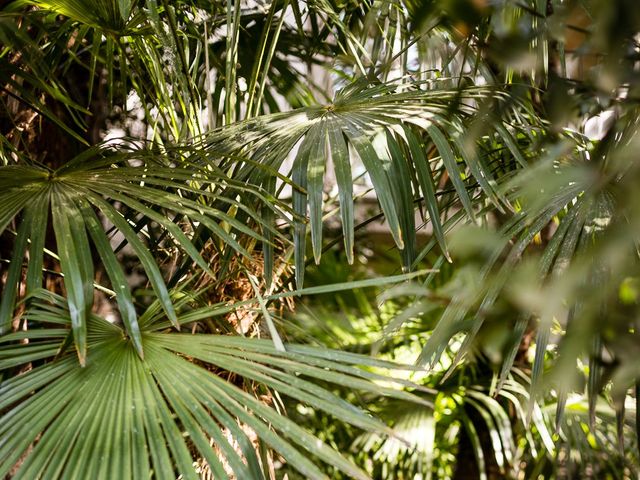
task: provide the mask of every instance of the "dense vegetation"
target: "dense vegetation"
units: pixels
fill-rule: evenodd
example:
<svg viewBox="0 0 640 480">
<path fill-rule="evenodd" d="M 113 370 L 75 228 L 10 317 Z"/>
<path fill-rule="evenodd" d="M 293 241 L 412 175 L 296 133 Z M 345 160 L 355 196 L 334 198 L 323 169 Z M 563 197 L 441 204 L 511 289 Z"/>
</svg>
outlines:
<svg viewBox="0 0 640 480">
<path fill-rule="evenodd" d="M 640 305 L 640 199 L 639 122 L 640 12 L 634 0 L 369 0 L 365 1 L 21 0 L 0 3 L 0 476 L 10 478 L 380 478 L 636 478 L 640 473 L 637 406 Z"/>
</svg>

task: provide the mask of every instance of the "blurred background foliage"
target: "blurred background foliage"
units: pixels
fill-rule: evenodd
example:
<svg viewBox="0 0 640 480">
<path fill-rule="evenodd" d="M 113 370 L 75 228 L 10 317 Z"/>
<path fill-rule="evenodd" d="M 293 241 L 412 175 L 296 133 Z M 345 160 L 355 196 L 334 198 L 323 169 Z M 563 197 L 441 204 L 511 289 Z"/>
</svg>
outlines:
<svg viewBox="0 0 640 480">
<path fill-rule="evenodd" d="M 536 350 L 532 327 L 518 340 L 518 349 L 506 378 L 501 381 L 499 375 L 513 338 L 519 310 L 510 297 L 506 295 L 493 306 L 464 361 L 451 374 L 450 369 L 464 342 L 464 335 L 455 335 L 447 348 L 428 372 L 409 372 L 405 377 L 431 390 L 421 394 L 432 403 L 430 407 L 379 397 L 349 393 L 349 386 L 342 386 L 341 391 L 393 426 L 404 441 L 372 434 L 363 434 L 345 425 L 337 424 L 324 414 L 311 408 L 290 405 L 290 415 L 340 451 L 345 452 L 375 478 L 635 478 L 638 474 L 635 396 L 616 393 L 614 384 L 608 384 L 597 401 L 589 402 L 589 367 L 584 356 L 572 367 L 560 363 L 558 343 L 563 333 L 557 321 L 552 328 L 552 339 L 543 359 L 543 367 L 556 382 L 532 389 L 531 369 Z M 292 337 L 353 352 L 374 352 L 384 358 L 404 363 L 415 361 L 445 310 L 447 301 L 463 288 L 475 289 L 481 256 L 475 231 L 475 241 L 459 240 L 461 245 L 452 244 L 452 251 L 462 254 L 457 265 L 447 264 L 430 280 L 426 294 L 423 284 L 412 284 L 374 291 L 370 289 L 308 297 L 296 310 L 286 328 Z M 399 260 L 391 255 L 393 244 L 376 243 L 359 251 L 361 263 L 358 269 L 347 268 L 340 251 L 326 253 L 320 265 L 309 270 L 307 279 L 314 284 L 339 283 L 380 274 L 394 268 Z M 523 266 L 524 281 L 534 275 Z M 331 471 L 330 478 L 345 478 L 337 471 Z M 413 295 L 417 290 L 423 298 L 417 303 Z M 512 289 L 522 295 L 520 283 Z M 532 403 L 532 392 L 538 403 Z M 290 471 L 290 478 L 299 478 Z"/>
</svg>

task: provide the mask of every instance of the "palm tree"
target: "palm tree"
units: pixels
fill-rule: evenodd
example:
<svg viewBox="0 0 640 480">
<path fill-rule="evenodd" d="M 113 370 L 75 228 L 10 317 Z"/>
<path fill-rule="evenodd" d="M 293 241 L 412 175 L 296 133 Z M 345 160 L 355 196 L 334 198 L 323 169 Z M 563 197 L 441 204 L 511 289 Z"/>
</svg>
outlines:
<svg viewBox="0 0 640 480">
<path fill-rule="evenodd" d="M 406 0 L 353 2 L 225 1 L 35 0 L 9 3 L 0 10 L 0 241 L 2 255 L 0 426 L 0 474 L 21 478 L 150 477 L 277 478 L 282 464 L 306 478 L 326 478 L 327 464 L 353 479 L 370 476 L 343 453 L 291 419 L 289 411 L 300 403 L 369 433 L 377 444 L 408 443 L 401 433 L 347 400 L 340 386 L 424 413 L 441 387 L 487 353 L 487 335 L 496 328 L 506 334 L 490 374 L 473 378 L 481 383 L 459 411 L 473 442 L 482 442 L 468 409 L 475 410 L 489 434 L 499 428 L 495 394 L 525 406 L 518 418 L 524 431 L 547 395 L 555 397 L 557 427 L 562 440 L 565 404 L 583 377 L 576 365 L 585 364 L 589 397 L 587 423 L 592 431 L 610 431 L 596 416 L 598 394 L 614 399 L 619 439 L 629 427 L 624 408 L 628 390 L 636 386 L 639 226 L 636 158 L 638 17 L 628 2 L 417 2 Z M 306 296 L 363 287 L 399 284 L 390 294 L 407 299 L 382 336 L 402 336 L 407 324 L 436 315 L 434 327 L 424 323 L 421 350 L 412 367 L 370 356 L 288 341 L 286 309 Z M 346 263 L 354 264 L 358 230 L 382 216 L 400 256 L 404 274 L 321 286 L 305 284 L 304 270 L 334 244 L 343 243 Z M 381 211 L 370 220 L 358 221 L 355 182 L 374 193 Z M 400 372 L 437 368 L 445 355 L 451 358 L 430 382 L 409 381 Z M 324 219 L 339 212 L 341 232 L 327 243 Z M 530 390 L 521 388 L 520 368 L 530 369 Z M 418 218 L 429 228 L 429 241 L 418 239 Z M 525 345 L 534 337 L 533 365 L 527 365 Z M 495 457 L 505 475 L 512 457 Z M 500 445 L 509 445 L 513 432 L 502 429 Z M 482 448 L 473 448 L 480 468 Z M 602 132 L 589 133 L 595 121 Z"/>
</svg>

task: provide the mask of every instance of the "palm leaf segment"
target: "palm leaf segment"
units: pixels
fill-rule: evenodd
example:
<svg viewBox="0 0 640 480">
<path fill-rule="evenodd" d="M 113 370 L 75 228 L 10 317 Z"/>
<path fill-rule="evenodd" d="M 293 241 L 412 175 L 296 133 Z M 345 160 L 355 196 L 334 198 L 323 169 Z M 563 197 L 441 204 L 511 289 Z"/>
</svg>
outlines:
<svg viewBox="0 0 640 480">
<path fill-rule="evenodd" d="M 339 92 L 332 104 L 263 116 L 211 132 L 210 147 L 217 152 L 231 153 L 240 151 L 260 164 L 240 165 L 233 177 L 262 186 L 275 193 L 275 181 L 266 178 L 264 170 L 277 171 L 289 155 L 295 154 L 292 171 L 294 212 L 306 219 L 308 209 L 314 258 L 318 262 L 322 251 L 323 185 L 328 162 L 332 162 L 337 182 L 344 238 L 348 259 L 353 260 L 354 221 L 352 163 L 359 159 L 369 175 L 396 244 L 404 251 L 407 267 L 415 258 L 414 192 L 424 198 L 436 236 L 442 250 L 446 252 L 443 228 L 434 186 L 435 169 L 443 169 L 447 172 L 466 212 L 473 219 L 474 213 L 467 179 L 472 177 L 499 209 L 509 204 L 498 190 L 492 173 L 474 147 L 464 136 L 465 120 L 478 110 L 478 104 L 487 98 L 500 98 L 490 87 L 473 87 L 456 91 L 436 88 L 422 90 L 423 85 L 374 84 L 365 79 Z M 298 221 L 294 227 L 297 286 L 302 286 L 305 257 L 306 224 Z M 490 134 L 508 138 L 507 144 L 518 162 L 525 163 L 512 133 L 500 122 L 493 122 L 495 130 Z M 426 153 L 432 145 L 438 154 L 428 159 Z M 267 245 L 267 256 L 272 256 Z"/>
<path fill-rule="evenodd" d="M 31 2 L 41 8 L 54 11 L 59 14 L 64 15 L 80 23 L 101 29 L 112 34 L 123 34 L 127 28 L 136 23 L 131 19 L 135 2 L 128 0 L 100 0 L 91 2 L 87 2 L 82 0 L 71 1 L 51 0 L 31 0 Z"/>
<path fill-rule="evenodd" d="M 85 369 L 62 348 L 73 320 L 61 297 L 39 289 L 27 317 L 29 330 L 3 335 L 0 346 L 0 370 L 7 371 L 31 362 L 34 368 L 21 375 L 9 378 L 0 384 L 0 408 L 5 412 L 0 419 L 0 475 L 5 476 L 28 449 L 29 457 L 13 478 L 174 478 L 197 479 L 192 452 L 204 459 L 217 479 L 234 478 L 261 479 L 266 468 L 258 457 L 255 446 L 240 425 L 245 425 L 307 479 L 326 478 L 304 451 L 339 468 L 353 478 L 364 479 L 366 475 L 342 456 L 271 407 L 232 383 L 229 374 L 254 383 L 257 392 L 267 393 L 272 389 L 364 429 L 391 433 L 382 423 L 313 382 L 317 379 L 399 399 L 422 401 L 416 397 L 399 389 L 381 386 L 376 381 L 390 378 L 358 367 L 397 368 L 394 364 L 348 353 L 287 344 L 287 352 L 278 351 L 269 340 L 248 339 L 213 335 L 184 335 L 165 332 L 164 322 L 143 324 L 141 337 L 145 358 L 138 357 L 135 345 L 119 327 L 96 316 L 89 317 L 86 323 L 88 356 Z M 236 447 L 220 428 L 227 429 L 237 443 Z"/>
<path fill-rule="evenodd" d="M 8 166 L 0 168 L 0 234 L 4 231 L 12 220 L 22 213 L 7 281 L 0 305 L 0 326 L 3 332 L 9 332 L 25 253 L 28 252 L 27 279 L 27 294 L 41 286 L 45 239 L 50 219 L 55 238 L 72 320 L 73 334 L 80 360 L 84 363 L 87 346 L 87 320 L 93 304 L 94 273 L 91 244 L 101 259 L 111 283 L 127 332 L 142 357 L 142 342 L 132 295 L 123 270 L 111 244 L 112 236 L 105 231 L 99 213 L 121 234 L 137 256 L 168 318 L 177 326 L 177 317 L 161 271 L 147 246 L 139 236 L 151 222 L 165 230 L 165 234 L 203 270 L 209 272 L 209 266 L 190 239 L 176 223 L 184 217 L 203 226 L 230 248 L 244 255 L 250 255 L 235 239 L 234 230 L 259 239 L 259 235 L 224 211 L 207 206 L 213 202 L 243 210 L 248 217 L 257 217 L 247 207 L 214 192 L 230 186 L 221 173 L 192 166 L 188 168 L 173 168 L 154 160 L 152 155 L 141 152 L 114 155 L 92 149 L 55 172 L 33 166 Z"/>
</svg>

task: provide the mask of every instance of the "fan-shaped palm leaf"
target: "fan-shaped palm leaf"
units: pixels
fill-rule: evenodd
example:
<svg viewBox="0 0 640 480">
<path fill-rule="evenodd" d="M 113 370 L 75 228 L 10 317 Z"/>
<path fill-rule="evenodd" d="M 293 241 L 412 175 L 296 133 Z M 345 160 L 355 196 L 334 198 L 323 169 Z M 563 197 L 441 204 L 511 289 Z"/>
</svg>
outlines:
<svg viewBox="0 0 640 480">
<path fill-rule="evenodd" d="M 0 305 L 0 323 L 4 332 L 9 330 L 25 250 L 29 252 L 27 292 L 40 286 L 43 249 L 47 226 L 51 223 L 54 231 L 60 263 L 69 300 L 74 336 L 80 360 L 84 363 L 86 351 L 86 321 L 93 303 L 93 264 L 91 243 L 100 257 L 111 282 L 124 322 L 138 352 L 142 356 L 142 344 L 131 293 L 124 273 L 114 252 L 98 212 L 121 234 L 137 256 L 168 318 L 177 326 L 177 318 L 160 267 L 139 235 L 151 221 L 163 229 L 178 247 L 202 270 L 209 271 L 208 265 L 190 239 L 176 223 L 183 218 L 196 222 L 235 251 L 247 256 L 249 252 L 237 241 L 235 232 L 261 239 L 254 231 L 224 211 L 207 206 L 215 200 L 228 209 L 238 209 L 249 218 L 260 219 L 251 209 L 218 193 L 233 183 L 218 171 L 196 167 L 178 168 L 158 161 L 156 156 L 144 151 L 118 154 L 93 148 L 56 171 L 30 166 L 6 166 L 0 168 L 0 233 L 22 212 L 7 283 Z"/>
<path fill-rule="evenodd" d="M 382 423 L 311 381 L 317 379 L 407 400 L 422 401 L 400 390 L 381 386 L 372 380 L 387 378 L 359 368 L 358 364 L 397 369 L 394 364 L 322 348 L 288 345 L 286 353 L 276 349 L 270 341 L 211 335 L 188 335 L 157 331 L 153 323 L 142 329 L 141 340 L 146 355 L 143 360 L 136 353 L 136 347 L 124 330 L 94 315 L 86 321 L 88 358 L 85 369 L 63 347 L 72 321 L 62 298 L 43 291 L 36 291 L 37 300 L 25 318 L 30 330 L 4 335 L 0 341 L 0 370 L 8 370 L 31 362 L 33 369 L 0 383 L 0 432 L 5 441 L 0 447 L 0 474 L 5 475 L 25 454 L 15 478 L 77 478 L 115 476 L 122 478 L 149 478 L 152 474 L 159 478 L 198 478 L 193 465 L 192 450 L 205 460 L 217 478 L 261 479 L 266 465 L 261 465 L 253 445 L 239 424 L 246 425 L 264 442 L 307 478 L 327 478 L 309 458 L 309 454 L 340 469 L 353 478 L 368 478 L 365 474 L 335 451 L 271 407 L 221 376 L 223 371 L 260 384 L 264 393 L 273 390 L 336 416 L 342 420 L 369 430 L 391 433 Z M 240 447 L 235 449 L 221 429 L 229 430 Z M 29 422 L 30 429 L 23 429 L 24 422 Z"/>
<path fill-rule="evenodd" d="M 298 187 L 293 189 L 293 206 L 296 213 L 305 217 L 308 209 L 314 258 L 318 261 L 322 250 L 322 216 L 324 176 L 330 159 L 334 166 L 340 197 L 341 215 L 348 258 L 352 259 L 353 235 L 352 180 L 352 163 L 359 158 L 369 175 L 393 237 L 399 248 L 406 250 L 407 267 L 414 260 L 413 191 L 424 196 L 440 246 L 446 252 L 442 223 L 434 192 L 433 168 L 424 152 L 433 143 L 468 216 L 474 218 L 474 209 L 467 189 L 475 187 L 463 179 L 472 177 L 499 209 L 509 204 L 497 188 L 493 174 L 467 139 L 463 139 L 465 119 L 477 111 L 477 104 L 490 96 L 500 99 L 491 88 L 477 87 L 454 91 L 440 89 L 437 84 L 382 84 L 363 79 L 338 93 L 332 104 L 259 117 L 211 132 L 208 145 L 215 151 L 229 153 L 240 151 L 264 166 L 277 171 L 289 154 L 295 154 L 291 178 Z M 302 286 L 305 251 L 306 224 L 298 223 L 294 229 L 297 285 Z M 265 183 L 263 170 L 251 165 L 243 165 L 234 172 L 234 178 L 257 184 Z M 498 134 L 511 136 L 506 128 L 500 127 Z M 416 129 L 427 134 L 422 140 Z"/>
</svg>

